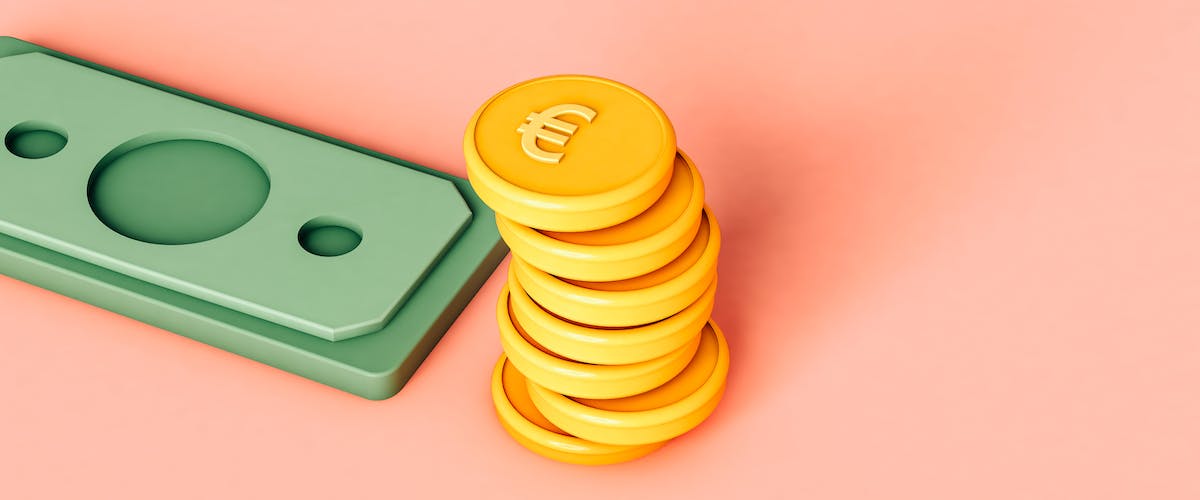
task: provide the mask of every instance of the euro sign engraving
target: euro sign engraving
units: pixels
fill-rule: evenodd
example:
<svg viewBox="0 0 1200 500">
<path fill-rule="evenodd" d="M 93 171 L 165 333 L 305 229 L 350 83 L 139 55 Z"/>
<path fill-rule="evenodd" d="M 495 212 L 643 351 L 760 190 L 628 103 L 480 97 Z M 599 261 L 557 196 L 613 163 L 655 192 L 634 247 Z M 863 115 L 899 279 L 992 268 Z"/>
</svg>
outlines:
<svg viewBox="0 0 1200 500">
<path fill-rule="evenodd" d="M 517 128 L 517 132 L 522 134 L 521 143 L 523 150 L 527 156 L 536 161 L 549 164 L 558 164 L 565 153 L 544 151 L 538 144 L 538 140 L 563 147 L 578 128 L 573 124 L 557 118 L 564 115 L 574 115 L 582 118 L 589 123 L 596 117 L 596 111 L 584 106 L 576 104 L 559 104 L 546 109 L 540 113 L 530 113 L 526 118 L 527 123 L 522 124 Z"/>
</svg>

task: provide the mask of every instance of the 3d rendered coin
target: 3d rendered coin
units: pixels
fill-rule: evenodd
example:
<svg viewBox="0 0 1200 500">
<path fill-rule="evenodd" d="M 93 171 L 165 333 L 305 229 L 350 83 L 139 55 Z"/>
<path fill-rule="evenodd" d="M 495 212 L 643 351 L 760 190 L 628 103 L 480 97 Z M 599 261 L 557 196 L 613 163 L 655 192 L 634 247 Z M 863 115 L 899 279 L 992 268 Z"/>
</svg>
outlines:
<svg viewBox="0 0 1200 500">
<path fill-rule="evenodd" d="M 717 259 L 720 248 L 720 232 L 714 216 L 706 209 L 705 218 L 693 242 L 680 257 L 663 267 L 647 275 L 614 282 L 587 282 L 558 278 L 529 264 L 514 254 L 510 264 L 528 294 L 541 306 L 559 316 L 583 324 L 606 327 L 626 327 L 644 325 L 670 317 L 701 298 L 717 275 Z"/>
<path fill-rule="evenodd" d="M 502 354 L 493 371 L 491 386 L 493 403 L 502 426 L 518 443 L 537 454 L 561 462 L 584 465 L 605 465 L 629 461 L 646 455 L 660 448 L 664 443 L 655 443 L 630 446 L 595 443 L 569 435 L 548 421 L 538 411 L 530 399 L 525 378 Z"/>
<path fill-rule="evenodd" d="M 553 424 L 581 438 L 610 444 L 633 445 L 661 442 L 682 435 L 702 423 L 715 409 L 723 395 L 729 367 L 729 349 L 723 333 L 713 322 L 705 328 L 702 342 L 692 361 L 677 377 L 652 391 L 626 398 L 608 400 L 571 398 L 533 383 L 528 384 L 531 399 L 539 411 Z"/>
<path fill-rule="evenodd" d="M 623 223 L 607 228 L 584 232 L 559 232 L 539 231 L 497 214 L 497 224 L 502 236 L 515 254 L 536 267 L 556 276 L 585 281 L 617 281 L 647 274 L 662 267 L 678 257 L 694 239 L 702 220 L 701 214 L 704 204 L 704 187 L 698 171 L 686 156 L 679 152 L 676 158 L 670 183 L 661 197 L 646 211 Z"/>
<path fill-rule="evenodd" d="M 588 231 L 617 225 L 645 211 L 662 195 L 669 182 L 676 152 L 675 131 L 663 111 L 645 95 L 623 84 L 591 76 L 563 75 L 530 80 L 506 89 L 487 101 L 469 122 L 463 141 L 469 179 L 483 200 L 497 212 L 521 224 L 539 229 L 558 231 Z"/>
<path fill-rule="evenodd" d="M 643 362 L 666 355 L 694 339 L 708 321 L 712 311 L 717 282 L 714 280 L 701 298 L 673 316 L 651 324 L 626 328 L 603 328 L 584 325 L 561 318 L 546 310 L 531 299 L 518 280 L 510 276 L 508 283 L 514 324 L 520 324 L 532 341 L 550 351 L 570 359 L 592 364 L 615 365 Z"/>
<path fill-rule="evenodd" d="M 506 286 L 501 292 L 497 306 L 497 319 L 500 326 L 501 345 L 512 363 L 527 377 L 540 385 L 548 387 L 560 393 L 581 397 L 606 399 L 624 397 L 646 392 L 661 385 L 679 374 L 692 358 L 700 342 L 700 335 L 673 351 L 652 360 L 624 365 L 594 365 L 571 360 L 548 352 L 532 342 L 519 323 L 514 323 L 509 302 L 510 291 Z"/>
</svg>

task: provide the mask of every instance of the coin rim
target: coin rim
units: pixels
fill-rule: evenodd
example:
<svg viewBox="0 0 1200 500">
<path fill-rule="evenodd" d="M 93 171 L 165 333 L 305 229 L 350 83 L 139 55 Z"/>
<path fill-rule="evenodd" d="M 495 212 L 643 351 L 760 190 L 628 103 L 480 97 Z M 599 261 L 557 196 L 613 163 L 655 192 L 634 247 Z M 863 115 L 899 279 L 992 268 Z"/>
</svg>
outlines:
<svg viewBox="0 0 1200 500">
<path fill-rule="evenodd" d="M 673 279 L 650 287 L 632 290 L 595 290 L 567 282 L 533 266 L 516 254 L 512 256 L 509 266 L 514 266 L 524 288 L 535 301 L 554 314 L 584 324 L 607 327 L 625 327 L 649 324 L 674 315 L 701 297 L 708 286 L 717 277 L 717 265 L 721 242 L 720 229 L 710 209 L 706 207 L 704 212 L 709 224 L 709 236 L 703 251 L 695 264 Z"/>
<path fill-rule="evenodd" d="M 503 367 L 509 362 L 506 355 L 501 355 L 493 370 L 491 385 L 493 404 L 501 425 L 512 438 L 525 448 L 541 456 L 554 460 L 569 463 L 585 465 L 601 465 L 617 463 L 633 460 L 646 455 L 660 448 L 665 443 L 661 442 L 639 445 L 616 445 L 592 442 L 578 437 L 557 433 L 544 428 L 523 417 L 512 404 L 503 385 Z"/>
<path fill-rule="evenodd" d="M 665 355 L 645 362 L 622 365 L 593 365 L 559 358 L 544 352 L 528 342 L 517 330 L 508 312 L 509 288 L 508 283 L 502 288 L 497 305 L 497 320 L 502 348 L 514 365 L 529 379 L 541 385 L 572 396 L 597 399 L 611 399 L 638 394 L 658 386 L 674 377 L 688 364 L 699 344 L 699 335 L 696 339 Z"/>
<path fill-rule="evenodd" d="M 513 85 L 491 97 L 476 111 L 468 123 L 464 137 L 464 153 L 469 179 L 479 195 L 497 212 L 502 212 L 511 219 L 536 228 L 558 231 L 581 231 L 598 229 L 618 224 L 643 211 L 655 201 L 665 189 L 672 170 L 677 144 L 673 126 L 663 110 L 647 96 L 627 85 L 603 78 L 585 75 L 565 74 L 536 78 Z M 558 195 L 539 192 L 518 185 L 502 177 L 490 168 L 479 153 L 476 134 L 479 118 L 499 98 L 519 88 L 544 82 L 568 79 L 578 79 L 616 87 L 639 99 L 650 108 L 664 130 L 659 157 L 650 162 L 646 171 L 628 183 L 612 190 L 583 195 Z"/>
<path fill-rule="evenodd" d="M 540 386 L 528 385 L 531 398 L 540 412 L 555 425 L 572 434 L 591 441 L 615 444 L 634 445 L 649 442 L 659 442 L 675 438 L 697 427 L 714 411 L 724 393 L 730 365 L 730 352 L 726 337 L 715 321 L 710 320 L 708 324 L 717 338 L 718 350 L 709 377 L 701 387 L 691 394 L 676 402 L 654 409 L 638 411 L 614 411 L 595 408 Z"/>
<path fill-rule="evenodd" d="M 573 323 L 559 318 L 537 304 L 527 293 L 510 265 L 509 274 L 509 292 L 514 315 L 534 341 L 549 349 L 566 357 L 583 362 L 595 364 L 625 364 L 646 361 L 670 353 L 684 344 L 703 329 L 713 309 L 716 286 L 716 279 L 711 283 L 701 300 L 695 301 L 682 311 L 661 321 L 646 325 L 615 330 L 601 329 Z"/>
<path fill-rule="evenodd" d="M 561 241 L 497 213 L 496 220 L 498 229 L 513 253 L 551 274 L 571 279 L 587 281 L 617 281 L 646 274 L 667 264 L 680 255 L 693 240 L 701 225 L 705 191 L 698 169 L 686 155 L 680 150 L 677 154 L 682 158 L 690 171 L 692 182 L 689 201 L 677 218 L 664 229 L 640 240 L 613 245 L 587 245 Z"/>
</svg>

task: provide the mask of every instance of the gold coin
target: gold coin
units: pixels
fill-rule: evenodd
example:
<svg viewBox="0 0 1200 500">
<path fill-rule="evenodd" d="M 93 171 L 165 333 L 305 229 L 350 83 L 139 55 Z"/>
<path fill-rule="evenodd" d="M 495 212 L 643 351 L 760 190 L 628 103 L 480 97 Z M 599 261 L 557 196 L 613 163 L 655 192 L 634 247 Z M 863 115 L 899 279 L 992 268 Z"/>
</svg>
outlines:
<svg viewBox="0 0 1200 500">
<path fill-rule="evenodd" d="M 497 314 L 502 348 L 516 368 L 536 383 L 560 393 L 578 397 L 599 398 L 614 398 L 630 396 L 651 390 L 678 375 L 691 360 L 700 342 L 700 336 L 696 335 L 692 340 L 664 356 L 643 362 L 623 365 L 594 365 L 567 359 L 547 351 L 533 342 L 520 324 L 513 322 L 508 285 L 501 292 L 497 308 Z"/>
<path fill-rule="evenodd" d="M 616 281 L 644 275 L 664 266 L 679 256 L 694 239 L 702 220 L 701 214 L 704 204 L 704 186 L 696 167 L 681 151 L 676 157 L 673 172 L 667 189 L 649 209 L 627 221 L 612 227 L 587 232 L 561 232 L 539 231 L 497 214 L 497 225 L 502 236 L 516 255 L 538 268 L 560 277 L 590 281 Z"/>
<path fill-rule="evenodd" d="M 649 324 L 672 316 L 698 300 L 702 300 L 706 291 L 717 275 L 717 259 L 720 248 L 720 230 L 710 210 L 704 210 L 705 218 L 694 240 L 681 256 L 662 268 L 646 275 L 615 282 L 588 282 L 558 278 L 525 262 L 519 255 L 513 255 L 510 265 L 525 290 L 539 305 L 558 316 L 583 324 L 602 327 L 628 327 Z"/>
<path fill-rule="evenodd" d="M 493 403 L 502 426 L 519 444 L 539 455 L 561 462 L 584 465 L 602 465 L 624 462 L 644 456 L 660 448 L 663 443 L 629 446 L 594 443 L 568 434 L 552 424 L 540 414 L 530 399 L 525 378 L 502 354 L 493 371 L 491 386 Z"/>
<path fill-rule="evenodd" d="M 463 144 L 469 179 L 481 198 L 498 213 L 530 227 L 558 231 L 589 231 L 619 224 L 648 209 L 667 187 L 676 151 L 675 132 L 664 112 L 646 96 L 625 85 L 598 77 L 566 75 L 540 78 L 515 85 L 490 98 L 475 114 L 468 125 Z"/>
<path fill-rule="evenodd" d="M 694 339 L 707 322 L 712 311 L 717 281 L 713 280 L 703 297 L 676 314 L 659 322 L 628 328 L 599 328 L 573 322 L 556 316 L 534 302 L 525 291 L 519 280 L 510 278 L 508 284 L 514 323 L 520 324 L 533 343 L 564 357 L 586 363 L 605 365 L 616 365 L 643 362 L 666 355 Z"/>
<path fill-rule="evenodd" d="M 724 335 L 715 323 L 710 322 L 704 330 L 701 344 L 690 364 L 675 378 L 656 389 L 645 393 L 625 398 L 607 400 L 570 398 L 536 385 L 528 385 L 529 397 L 539 412 L 555 425 L 575 435 L 590 441 L 631 446 L 673 439 L 693 429 L 710 416 L 722 398 L 729 367 L 729 350 Z"/>
</svg>

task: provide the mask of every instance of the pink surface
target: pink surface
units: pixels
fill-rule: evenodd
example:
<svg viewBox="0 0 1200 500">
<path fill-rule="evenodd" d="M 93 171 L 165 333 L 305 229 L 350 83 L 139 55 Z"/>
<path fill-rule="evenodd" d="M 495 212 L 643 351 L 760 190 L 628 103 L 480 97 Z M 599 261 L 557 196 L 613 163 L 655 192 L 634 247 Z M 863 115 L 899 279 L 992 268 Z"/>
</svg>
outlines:
<svg viewBox="0 0 1200 500">
<path fill-rule="evenodd" d="M 1190 499 L 1200 497 L 1200 74 L 1200 5 L 1195 2 L 998 2 L 914 1 L 883 5 L 866 1 L 733 2 L 708 8 L 681 1 L 580 7 L 578 2 L 378 5 L 311 1 L 252 6 L 233 0 L 194 2 L 3 0 L 0 31 L 462 176 L 461 131 L 473 111 L 491 94 L 518 80 L 559 72 L 587 72 L 627 82 L 655 98 L 674 120 L 682 147 L 699 163 L 726 237 L 716 318 L 729 334 L 734 360 L 727 400 L 705 426 L 640 462 L 599 469 L 556 464 L 520 449 L 499 427 L 490 408 L 487 377 L 500 350 L 492 310 L 503 275 L 497 272 L 399 397 L 373 403 L 6 278 L 0 278 L 0 327 L 7 333 L 0 362 L 0 498 L 431 498 L 655 498 Z"/>
</svg>

